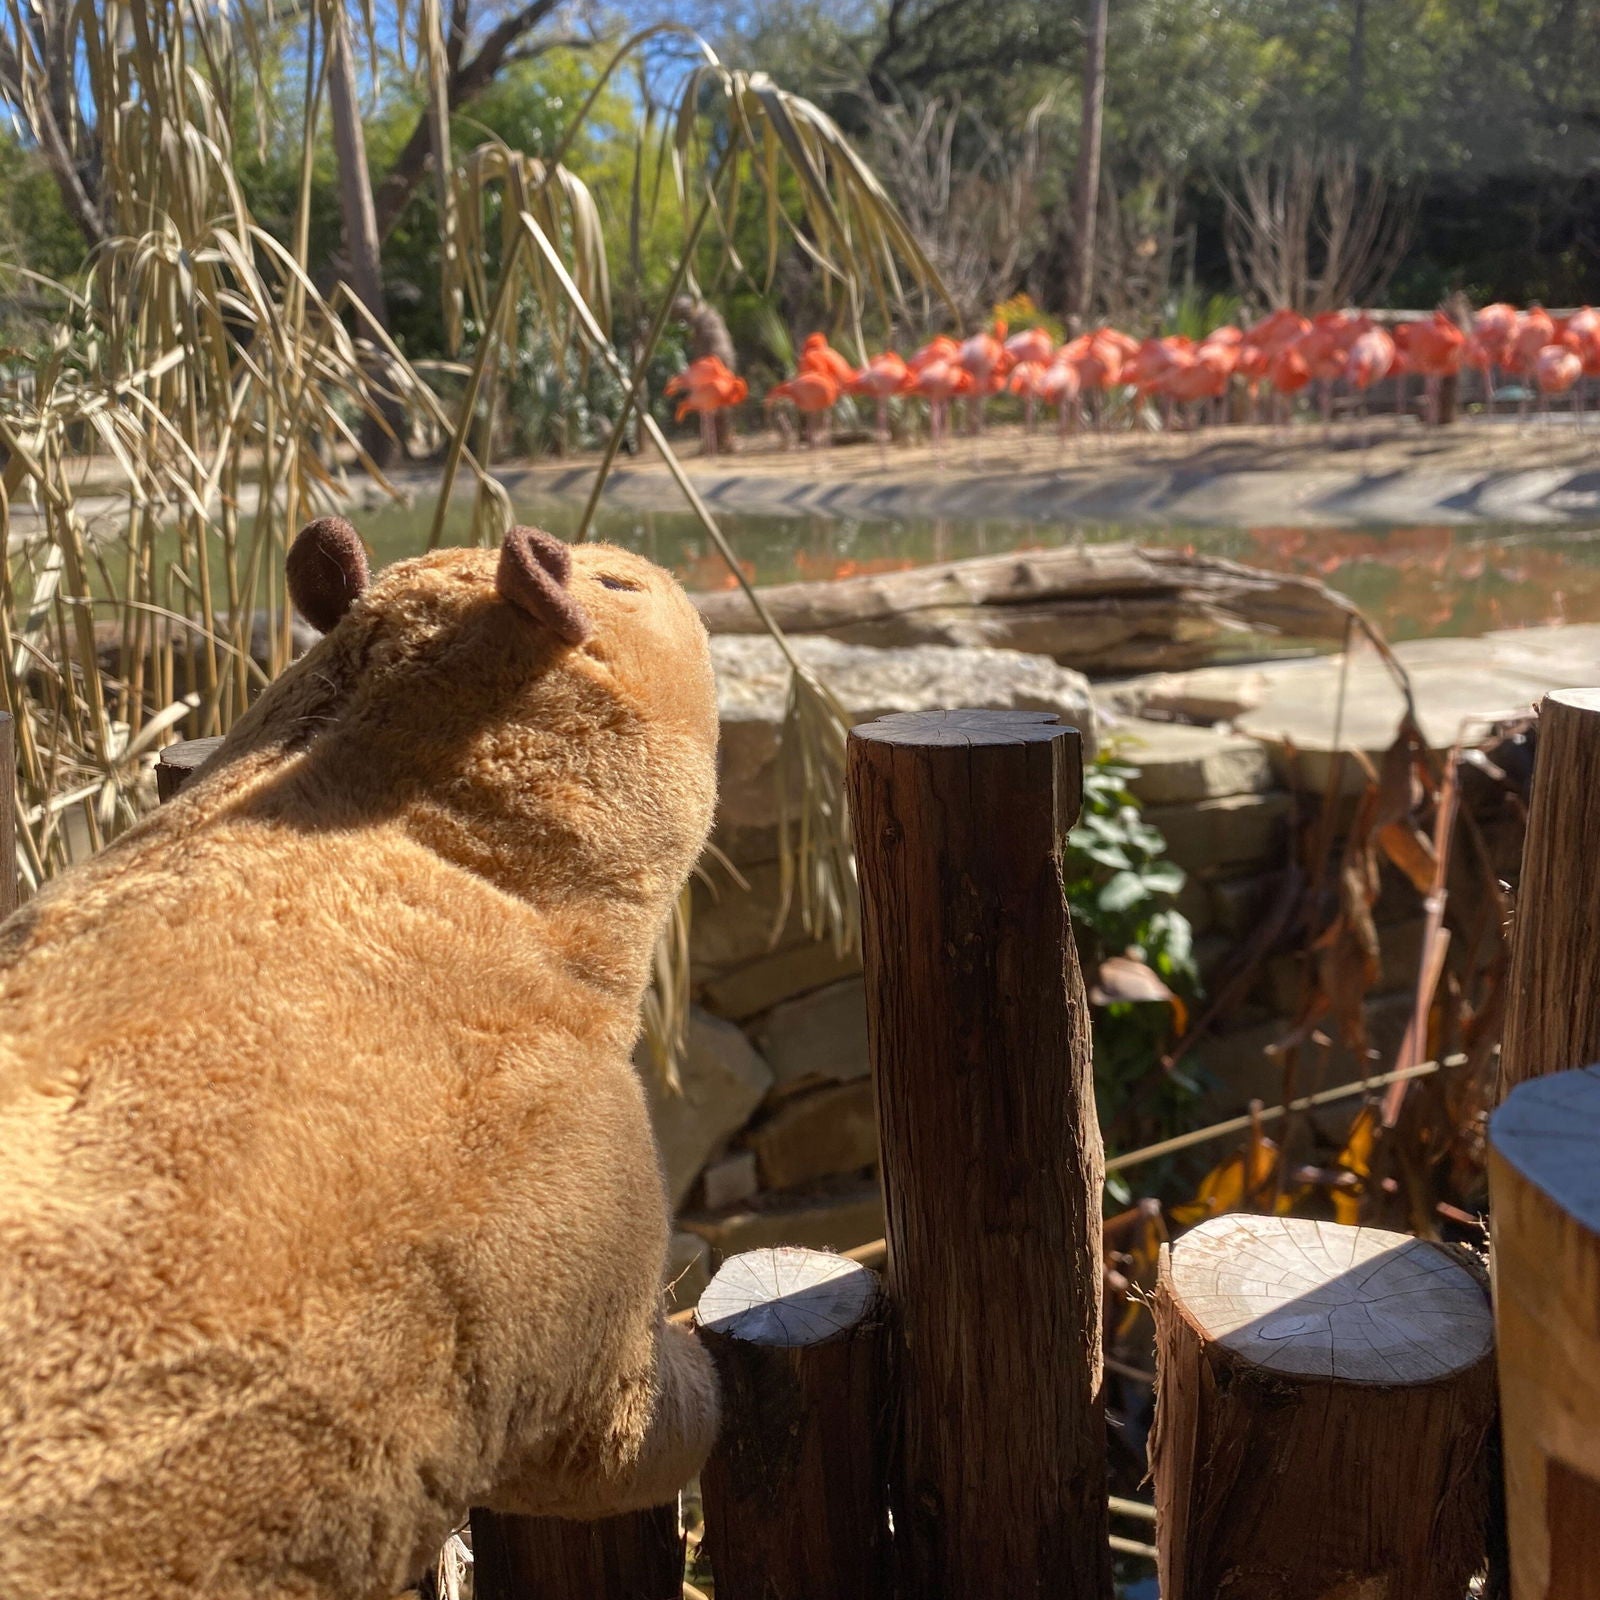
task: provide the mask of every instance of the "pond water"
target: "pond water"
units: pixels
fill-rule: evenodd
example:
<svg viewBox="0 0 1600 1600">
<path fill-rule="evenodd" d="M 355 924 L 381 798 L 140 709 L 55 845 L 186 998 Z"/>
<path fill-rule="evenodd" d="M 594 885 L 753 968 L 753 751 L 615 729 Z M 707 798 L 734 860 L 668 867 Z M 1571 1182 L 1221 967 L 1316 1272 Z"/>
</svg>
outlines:
<svg viewBox="0 0 1600 1600">
<path fill-rule="evenodd" d="M 1600 622 L 1600 526 L 1502 524 L 1346 527 L 1206 527 L 1023 522 L 919 517 L 862 519 L 838 516 L 745 514 L 716 512 L 748 576 L 761 583 L 841 577 L 985 554 L 1124 541 L 1234 559 L 1266 569 L 1321 579 L 1356 602 L 1392 638 L 1475 635 L 1495 629 L 1563 622 Z M 675 571 L 691 590 L 732 587 L 734 581 L 694 517 L 685 510 L 644 511 L 602 502 L 595 536 L 636 549 Z M 412 507 L 388 507 L 363 514 L 359 526 L 381 563 L 424 549 L 433 508 L 420 502 Z M 576 531 L 582 506 L 574 501 L 518 500 L 517 516 L 563 537 Z M 466 539 L 469 523 L 464 509 L 446 519 L 446 542 Z"/>
</svg>

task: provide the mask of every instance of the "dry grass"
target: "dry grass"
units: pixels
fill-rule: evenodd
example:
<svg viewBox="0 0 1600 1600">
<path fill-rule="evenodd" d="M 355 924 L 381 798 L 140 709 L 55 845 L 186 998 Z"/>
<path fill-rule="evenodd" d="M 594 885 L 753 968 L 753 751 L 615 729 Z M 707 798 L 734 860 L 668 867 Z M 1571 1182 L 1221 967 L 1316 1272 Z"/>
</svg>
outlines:
<svg viewBox="0 0 1600 1600">
<path fill-rule="evenodd" d="M 151 765 L 167 740 L 226 732 L 257 690 L 292 658 L 291 618 L 281 574 L 288 542 L 303 522 L 348 500 L 352 459 L 381 490 L 390 487 L 361 446 L 364 421 L 387 418 L 446 447 L 446 494 L 464 469 L 475 484 L 474 538 L 494 543 L 513 521 L 510 500 L 471 438 L 489 439 L 519 302 L 531 295 L 560 346 L 572 341 L 634 388 L 610 341 L 610 272 L 593 195 L 562 163 L 594 101 L 582 107 L 549 162 L 491 142 L 456 158 L 441 104 L 434 115 L 447 328 L 459 340 L 469 320 L 486 331 L 449 377 L 466 381 L 449 405 L 342 286 L 319 293 L 308 262 L 313 151 L 325 110 L 327 6 L 313 8 L 301 97 L 303 152 L 295 222 L 286 240 L 261 228 L 234 174 L 235 75 L 249 70 L 256 43 L 246 14 L 189 0 L 167 7 L 135 3 L 64 10 L 69 56 L 86 64 L 69 91 L 100 131 L 105 234 L 80 282 L 29 285 L 56 307 L 45 347 L 27 381 L 0 382 L 0 532 L 8 541 L 0 619 L 6 701 L 17 720 L 19 846 L 28 891 L 127 828 L 153 800 Z M 685 218 L 695 217 L 673 284 L 690 280 L 703 233 L 722 240 L 722 271 L 746 274 L 724 224 L 750 185 L 765 193 L 769 275 L 784 247 L 805 249 L 856 325 L 868 297 L 899 306 L 907 287 L 942 296 L 938 278 L 878 183 L 828 117 L 760 74 L 731 72 L 704 48 L 665 130 L 665 157 Z M 835 700 L 791 660 L 797 675 L 785 734 L 789 881 L 818 934 L 854 938 L 854 879 L 842 802 L 843 719 Z M 55 92 L 24 0 L 0 0 L 0 98 L 42 146 Z M 688 1015 L 687 901 L 665 931 L 644 1021 L 654 1057 L 670 1079 Z M 401 7 L 402 68 L 436 91 L 442 50 L 438 0 Z M 737 576 L 727 542 L 647 414 L 643 430 Z M 111 492 L 83 493 L 79 470 L 87 452 L 115 470 Z M 653 31 L 626 42 L 594 88 L 599 90 Z M 779 191 L 799 194 L 794 216 Z"/>
</svg>

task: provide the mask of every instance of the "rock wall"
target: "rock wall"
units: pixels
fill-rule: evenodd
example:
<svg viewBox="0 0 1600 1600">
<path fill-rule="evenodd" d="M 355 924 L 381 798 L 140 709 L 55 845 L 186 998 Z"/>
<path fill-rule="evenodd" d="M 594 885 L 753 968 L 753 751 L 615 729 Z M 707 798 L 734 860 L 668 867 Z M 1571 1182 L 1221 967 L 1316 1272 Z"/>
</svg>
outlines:
<svg viewBox="0 0 1600 1600">
<path fill-rule="evenodd" d="M 694 1005 L 682 1096 L 655 1090 L 657 1123 L 679 1220 L 673 1255 L 677 1301 L 690 1304 L 722 1255 L 777 1242 L 847 1249 L 884 1233 L 859 955 L 809 939 L 793 915 L 777 926 L 780 891 L 773 775 L 787 679 L 777 649 L 762 638 L 733 636 L 714 640 L 723 714 L 723 800 L 715 839 L 748 888 L 713 861 L 695 888 L 691 950 Z M 1045 658 L 1007 651 L 929 647 L 881 650 L 801 637 L 795 647 L 859 721 L 892 710 L 981 705 L 1054 710 L 1140 769 L 1133 787 L 1188 879 L 1177 905 L 1193 925 L 1202 980 L 1213 994 L 1282 891 L 1293 805 L 1283 752 L 1268 742 L 1221 728 L 1152 720 L 1187 711 L 1227 717 L 1232 680 L 1221 674 L 1199 686 L 1153 677 L 1118 684 L 1097 713 L 1085 679 Z M 1301 1000 L 1299 957 L 1284 954 L 1269 961 L 1249 992 L 1189 1061 L 1204 1082 L 1203 1118 L 1230 1116 L 1254 1098 L 1277 1103 L 1283 1076 L 1265 1048 L 1282 1038 Z M 1391 1057 L 1409 1013 L 1422 928 L 1416 895 L 1402 884 L 1377 904 L 1382 970 L 1366 1007 L 1371 1048 Z M 1315 1065 L 1320 1088 L 1355 1078 L 1372 1066 L 1331 1044 Z M 1326 1113 L 1330 1132 L 1351 1106 Z M 1245 701 L 1260 688 L 1241 678 Z"/>
<path fill-rule="evenodd" d="M 722 717 L 721 789 L 714 845 L 694 886 L 690 952 L 693 1005 L 681 1094 L 657 1086 L 641 1053 L 670 1191 L 681 1211 L 672 1264 L 678 1303 L 692 1303 L 718 1256 L 775 1242 L 845 1248 L 883 1235 L 882 1205 L 874 1172 L 877 1154 L 859 949 L 839 951 L 808 936 L 793 910 L 779 925 L 781 897 L 776 769 L 789 675 L 778 648 L 766 637 L 730 635 L 712 639 Z M 798 657 L 833 691 L 854 723 L 897 711 L 969 706 L 1052 711 L 1082 731 L 1091 754 L 1098 726 L 1087 679 L 1045 657 L 1004 650 L 926 645 L 879 649 L 812 637 L 791 640 Z"/>
</svg>

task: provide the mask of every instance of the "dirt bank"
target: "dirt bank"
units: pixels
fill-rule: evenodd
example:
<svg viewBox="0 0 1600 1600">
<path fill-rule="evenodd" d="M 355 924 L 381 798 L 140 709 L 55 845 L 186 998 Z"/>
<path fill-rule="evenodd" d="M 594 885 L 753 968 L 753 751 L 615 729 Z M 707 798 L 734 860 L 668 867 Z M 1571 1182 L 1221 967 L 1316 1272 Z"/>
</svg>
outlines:
<svg viewBox="0 0 1600 1600">
<path fill-rule="evenodd" d="M 980 441 L 962 437 L 940 456 L 924 444 L 838 443 L 824 450 L 783 449 L 770 434 L 745 440 L 737 454 L 702 460 L 694 441 L 681 440 L 687 472 L 706 501 L 734 513 L 816 512 L 858 517 L 934 516 L 1112 523 L 1335 526 L 1493 522 L 1600 524 L 1600 420 L 1582 429 L 1566 414 L 1557 418 L 1466 420 L 1444 429 L 1424 429 L 1411 418 L 1340 423 L 1328 435 L 1312 424 L 1289 429 L 1238 427 L 1196 433 L 1083 435 L 1063 445 L 1049 432 L 1028 439 L 1018 427 L 990 428 Z M 591 483 L 596 457 L 582 454 L 560 461 L 498 462 L 495 473 L 519 499 L 581 496 Z M 649 452 L 620 459 L 606 490 L 615 502 L 653 509 L 676 507 L 682 501 L 663 464 Z M 77 487 L 91 511 L 117 513 L 115 466 L 93 459 L 72 473 Z M 419 463 L 395 476 L 403 491 L 424 499 L 438 480 L 436 465 Z M 382 500 L 377 486 L 358 476 L 357 500 Z M 11 509 L 19 531 L 29 520 L 21 504 Z M 254 509 L 248 485 L 241 509 Z M 456 491 L 471 491 L 464 473 Z"/>
<path fill-rule="evenodd" d="M 1395 418 L 1342 424 L 1325 437 L 1321 428 L 1232 428 L 1197 434 L 1085 435 L 1062 446 L 1052 434 L 1028 439 L 1016 428 L 990 430 L 981 440 L 960 439 L 940 457 L 925 446 L 838 445 L 822 451 L 783 450 L 760 438 L 732 457 L 685 460 L 696 487 L 709 503 L 744 512 L 814 511 L 853 516 L 935 515 L 1140 523 L 1356 525 L 1373 523 L 1600 522 L 1600 427 L 1580 429 L 1566 416 L 1520 424 L 1514 418 L 1468 421 L 1434 431 Z M 619 501 L 656 507 L 672 504 L 677 492 L 658 460 L 627 458 L 613 474 L 606 493 Z M 586 490 L 594 469 L 583 460 L 501 468 L 513 493 L 575 495 Z"/>
</svg>

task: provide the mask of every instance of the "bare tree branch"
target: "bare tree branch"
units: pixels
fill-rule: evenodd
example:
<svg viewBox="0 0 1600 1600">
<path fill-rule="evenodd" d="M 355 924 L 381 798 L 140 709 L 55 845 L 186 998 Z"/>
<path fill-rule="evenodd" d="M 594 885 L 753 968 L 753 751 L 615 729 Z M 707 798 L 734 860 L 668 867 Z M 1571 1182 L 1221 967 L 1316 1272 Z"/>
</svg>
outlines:
<svg viewBox="0 0 1600 1600">
<path fill-rule="evenodd" d="M 104 221 L 95 200 L 90 196 L 54 109 L 53 79 L 60 75 L 28 48 L 37 41 L 23 40 L 15 44 L 0 35 L 0 99 L 15 104 L 37 142 L 38 148 L 60 191 L 68 213 L 90 247 L 100 245 L 106 237 Z"/>
<path fill-rule="evenodd" d="M 513 54 L 526 36 L 557 10 L 561 0 L 536 0 L 503 18 L 486 36 L 473 58 L 463 63 L 468 11 L 466 0 L 454 0 L 446 49 L 450 69 L 446 89 L 447 106 L 453 112 L 482 92 L 511 60 L 524 58 Z M 380 241 L 388 238 L 427 171 L 432 147 L 426 113 L 421 115 L 396 160 L 376 190 L 375 204 Z"/>
<path fill-rule="evenodd" d="M 1021 142 L 1009 144 L 964 106 L 932 97 L 914 111 L 904 103 L 883 105 L 868 99 L 873 165 L 900 202 L 901 213 L 919 244 L 937 268 L 966 324 L 985 318 L 998 297 L 1012 286 L 1022 252 L 1038 216 L 1038 181 L 1044 158 L 1044 102 L 1029 115 Z M 958 167 L 954 156 L 960 128 L 979 146 Z"/>
<path fill-rule="evenodd" d="M 1272 308 L 1290 307 L 1310 314 L 1355 305 L 1378 291 L 1392 274 L 1409 242 L 1414 209 L 1380 172 L 1361 173 L 1353 150 L 1334 153 L 1295 147 L 1283 162 L 1244 162 L 1239 169 L 1240 194 L 1220 184 L 1226 207 L 1225 242 L 1239 292 Z"/>
</svg>

